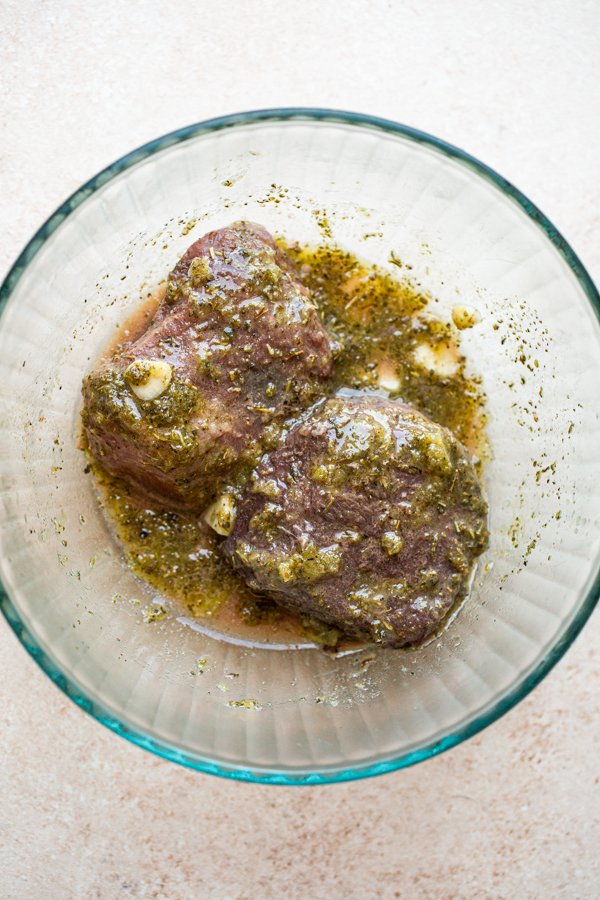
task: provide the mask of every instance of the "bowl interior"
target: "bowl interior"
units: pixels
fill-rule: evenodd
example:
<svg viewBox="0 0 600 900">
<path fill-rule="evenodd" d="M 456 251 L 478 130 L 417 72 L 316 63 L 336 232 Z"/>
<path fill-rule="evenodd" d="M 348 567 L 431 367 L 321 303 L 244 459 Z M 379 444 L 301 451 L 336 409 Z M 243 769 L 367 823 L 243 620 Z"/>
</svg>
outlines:
<svg viewBox="0 0 600 900">
<path fill-rule="evenodd" d="M 600 332 L 584 277 L 577 278 L 568 260 L 510 193 L 470 163 L 411 135 L 370 124 L 301 116 L 242 120 L 233 127 L 192 129 L 116 166 L 64 206 L 42 232 L 8 281 L 0 334 L 2 422 L 1 567 L 6 593 L 2 607 L 24 642 L 65 690 L 111 727 L 169 758 L 224 775 L 278 781 L 337 780 L 405 764 L 453 744 L 507 707 L 533 683 L 548 660 L 559 654 L 591 607 L 598 570 L 600 469 L 597 400 L 600 371 Z M 240 218 L 251 218 L 291 240 L 315 243 L 329 238 L 370 262 L 387 265 L 391 250 L 406 264 L 402 272 L 431 294 L 431 312 L 446 318 L 457 302 L 478 308 L 482 321 L 461 337 L 472 370 L 481 374 L 488 399 L 489 437 L 494 454 L 484 473 L 490 508 L 491 546 L 477 568 L 471 598 L 443 636 L 420 651 L 363 651 L 333 658 L 317 650 L 237 645 L 190 627 L 175 608 L 163 621 L 146 624 L 142 611 L 157 595 L 130 574 L 100 512 L 77 440 L 81 380 L 118 325 L 165 276 L 182 251 L 202 233 Z"/>
</svg>

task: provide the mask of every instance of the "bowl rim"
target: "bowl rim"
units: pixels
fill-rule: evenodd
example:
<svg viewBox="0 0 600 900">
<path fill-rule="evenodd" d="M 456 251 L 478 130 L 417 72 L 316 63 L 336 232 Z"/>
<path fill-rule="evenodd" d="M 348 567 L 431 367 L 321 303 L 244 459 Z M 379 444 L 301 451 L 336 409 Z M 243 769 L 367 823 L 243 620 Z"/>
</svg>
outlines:
<svg viewBox="0 0 600 900">
<path fill-rule="evenodd" d="M 307 785 L 345 782 L 383 774 L 410 766 L 446 751 L 478 733 L 501 717 L 529 694 L 558 662 L 573 642 L 590 616 L 600 597 L 600 561 L 596 560 L 595 573 L 585 598 L 564 633 L 528 675 L 484 711 L 440 739 L 429 741 L 419 748 L 376 763 L 366 762 L 351 768 L 286 770 L 219 763 L 181 750 L 167 742 L 151 738 L 140 729 L 129 726 L 88 696 L 60 670 L 48 652 L 32 638 L 10 597 L 7 589 L 0 579 L 0 608 L 18 640 L 55 685 L 67 696 L 99 722 L 122 737 L 160 757 L 201 772 L 248 782 L 287 785 Z M 324 108 L 302 107 L 285 107 L 254 110 L 216 117 L 183 127 L 147 142 L 108 165 L 67 198 L 47 219 L 28 242 L 9 270 L 0 287 L 0 319 L 10 296 L 25 270 L 47 240 L 69 215 L 89 197 L 117 176 L 143 160 L 171 146 L 208 133 L 252 124 L 296 120 L 339 123 L 398 136 L 433 149 L 470 169 L 497 188 L 519 206 L 556 248 L 574 274 L 600 323 L 600 295 L 581 261 L 559 231 L 537 207 L 509 181 L 478 159 L 455 146 L 416 128 L 367 114 Z"/>
</svg>

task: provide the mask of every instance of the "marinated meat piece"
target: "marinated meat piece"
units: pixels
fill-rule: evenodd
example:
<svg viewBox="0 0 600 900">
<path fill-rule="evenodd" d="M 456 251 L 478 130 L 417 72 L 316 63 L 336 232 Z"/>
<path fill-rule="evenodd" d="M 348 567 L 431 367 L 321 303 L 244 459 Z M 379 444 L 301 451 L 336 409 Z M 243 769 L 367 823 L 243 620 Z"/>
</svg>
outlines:
<svg viewBox="0 0 600 900">
<path fill-rule="evenodd" d="M 252 223 L 240 222 L 204 236 L 188 249 L 169 277 L 165 298 L 145 333 L 85 378 L 83 422 L 89 450 L 107 472 L 123 477 L 147 494 L 163 498 L 179 508 L 200 509 L 228 482 L 256 463 L 266 448 L 273 447 L 284 420 L 321 396 L 332 365 L 331 344 L 307 289 L 301 284 L 289 260 L 265 229 Z"/>
<path fill-rule="evenodd" d="M 222 549 L 253 589 L 267 593 L 282 606 L 332 624 L 349 636 L 365 637 L 381 644 L 399 647 L 421 641 L 433 633 L 455 604 L 466 594 L 474 560 L 487 547 L 486 507 L 469 454 L 450 432 L 408 406 L 375 396 L 337 396 L 321 403 L 289 431 L 282 444 L 262 460 L 239 505 L 233 528 Z"/>
</svg>

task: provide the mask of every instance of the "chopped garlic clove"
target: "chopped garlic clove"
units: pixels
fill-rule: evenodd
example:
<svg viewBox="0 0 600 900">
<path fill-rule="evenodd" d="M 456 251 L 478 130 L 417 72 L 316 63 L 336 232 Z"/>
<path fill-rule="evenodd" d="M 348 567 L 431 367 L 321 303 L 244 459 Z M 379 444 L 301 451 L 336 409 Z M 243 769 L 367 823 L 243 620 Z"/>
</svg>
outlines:
<svg viewBox="0 0 600 900">
<path fill-rule="evenodd" d="M 424 436 L 422 440 L 423 449 L 425 450 L 428 461 L 434 471 L 438 471 L 446 475 L 450 475 L 452 468 L 451 461 L 443 437 L 437 433 L 433 433 Z"/>
<path fill-rule="evenodd" d="M 206 257 L 197 257 L 192 260 L 188 270 L 188 276 L 192 287 L 197 289 L 200 288 L 212 278 L 210 265 Z"/>
<path fill-rule="evenodd" d="M 392 362 L 388 358 L 384 358 L 379 361 L 377 368 L 377 372 L 378 386 L 389 392 L 396 392 L 400 387 L 400 381 L 398 377 L 396 369 Z"/>
<path fill-rule="evenodd" d="M 480 315 L 474 308 L 458 305 L 452 308 L 451 312 L 452 320 L 455 326 L 460 330 L 471 328 L 480 321 Z"/>
<path fill-rule="evenodd" d="M 223 536 L 229 535 L 234 525 L 236 513 L 236 506 L 234 496 L 230 493 L 223 493 L 206 509 L 203 515 L 204 520 L 214 531 Z"/>
<path fill-rule="evenodd" d="M 166 362 L 161 360 L 137 359 L 128 366 L 123 373 L 124 377 L 135 396 L 144 401 L 154 400 L 161 396 L 168 388 L 172 379 L 172 367 Z"/>
<path fill-rule="evenodd" d="M 414 362 L 420 367 L 428 370 L 441 377 L 450 377 L 456 374 L 459 368 L 459 360 L 457 350 L 454 345 L 447 343 L 441 343 L 434 346 L 426 343 L 422 343 L 417 346 L 413 353 Z"/>
<path fill-rule="evenodd" d="M 385 552 L 390 556 L 396 555 L 401 552 L 404 543 L 401 535 L 393 531 L 385 531 L 381 538 L 381 545 Z"/>
</svg>

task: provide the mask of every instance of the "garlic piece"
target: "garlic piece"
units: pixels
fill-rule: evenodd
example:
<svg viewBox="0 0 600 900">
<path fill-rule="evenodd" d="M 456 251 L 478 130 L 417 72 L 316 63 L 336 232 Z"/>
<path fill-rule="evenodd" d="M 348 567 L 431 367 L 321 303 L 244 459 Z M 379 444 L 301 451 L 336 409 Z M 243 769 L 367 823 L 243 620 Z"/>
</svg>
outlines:
<svg viewBox="0 0 600 900">
<path fill-rule="evenodd" d="M 163 360 L 135 359 L 124 371 L 124 377 L 135 396 L 144 401 L 154 400 L 161 396 L 168 388 L 172 379 L 172 366 Z"/>
<path fill-rule="evenodd" d="M 444 342 L 433 346 L 426 343 L 419 344 L 413 353 L 414 362 L 421 368 L 425 369 L 441 377 L 450 377 L 456 374 L 459 368 L 459 359 L 456 346 L 450 343 Z"/>
<path fill-rule="evenodd" d="M 223 536 L 229 535 L 234 525 L 236 513 L 236 506 L 234 496 L 230 493 L 225 492 L 217 497 L 217 498 L 205 511 L 203 515 L 204 520 L 214 531 Z"/>
<path fill-rule="evenodd" d="M 377 365 L 377 377 L 379 387 L 389 392 L 397 391 L 400 387 L 400 381 L 398 377 L 396 368 L 388 358 L 382 358 Z"/>
<path fill-rule="evenodd" d="M 393 531 L 385 531 L 381 538 L 381 546 L 388 556 L 396 555 L 401 552 L 404 543 L 401 535 Z"/>
<path fill-rule="evenodd" d="M 474 309 L 470 307 L 459 305 L 452 307 L 451 314 L 452 320 L 456 328 L 462 330 L 471 328 L 480 321 L 479 313 Z"/>
</svg>

